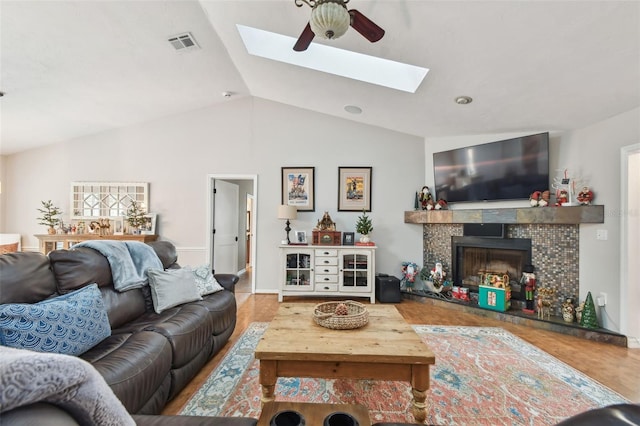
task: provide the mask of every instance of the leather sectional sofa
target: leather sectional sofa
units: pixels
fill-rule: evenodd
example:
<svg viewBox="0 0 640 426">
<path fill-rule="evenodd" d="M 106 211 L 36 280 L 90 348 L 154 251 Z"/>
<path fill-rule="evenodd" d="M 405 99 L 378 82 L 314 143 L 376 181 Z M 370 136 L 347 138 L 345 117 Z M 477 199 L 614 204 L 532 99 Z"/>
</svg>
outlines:
<svg viewBox="0 0 640 426">
<path fill-rule="evenodd" d="M 129 413 L 139 415 L 137 420 L 145 424 L 154 424 L 159 420 L 150 415 L 159 414 L 168 401 L 172 399 L 227 342 L 234 330 L 236 322 L 236 307 L 234 287 L 239 277 L 229 274 L 218 274 L 214 277 L 225 289 L 205 296 L 200 300 L 187 303 L 155 313 L 149 286 L 121 292 L 114 290 L 110 265 L 106 257 L 92 248 L 80 247 L 75 249 L 52 251 L 48 256 L 33 252 L 17 252 L 0 256 L 0 304 L 34 303 L 76 290 L 92 283 L 97 283 L 107 311 L 111 335 L 78 357 L 90 363 L 101 375 Z M 150 243 L 166 270 L 179 268 L 175 246 L 165 241 Z M 255 424 L 255 420 L 248 418 L 246 423 L 224 423 L 213 422 L 209 424 Z M 162 421 L 172 423 L 169 417 Z"/>
</svg>

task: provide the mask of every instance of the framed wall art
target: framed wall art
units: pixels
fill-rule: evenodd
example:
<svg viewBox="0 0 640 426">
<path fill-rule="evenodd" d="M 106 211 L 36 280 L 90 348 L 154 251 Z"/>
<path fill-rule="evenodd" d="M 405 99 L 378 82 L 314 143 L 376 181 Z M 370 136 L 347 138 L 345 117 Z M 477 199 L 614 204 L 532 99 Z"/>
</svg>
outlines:
<svg viewBox="0 0 640 426">
<path fill-rule="evenodd" d="M 311 212 L 315 211 L 315 203 L 314 194 L 315 182 L 314 177 L 315 167 L 282 167 L 282 204 L 285 205 L 295 206 L 299 212 Z"/>
<path fill-rule="evenodd" d="M 338 211 L 371 211 L 371 187 L 372 167 L 339 167 L 338 187 Z"/>
</svg>

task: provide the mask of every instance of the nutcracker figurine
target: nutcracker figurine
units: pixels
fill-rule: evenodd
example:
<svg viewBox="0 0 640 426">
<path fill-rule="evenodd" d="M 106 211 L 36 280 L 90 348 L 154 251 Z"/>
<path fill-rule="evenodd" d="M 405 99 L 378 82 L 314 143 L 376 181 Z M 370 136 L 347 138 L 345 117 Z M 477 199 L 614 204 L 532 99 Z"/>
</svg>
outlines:
<svg viewBox="0 0 640 426">
<path fill-rule="evenodd" d="M 535 313 L 534 304 L 534 296 L 536 285 L 536 278 L 534 272 L 533 274 L 534 268 L 532 265 L 525 265 L 523 269 L 522 277 L 519 283 L 524 286 L 525 292 L 525 308 L 522 308 L 524 312 L 533 314 Z"/>
</svg>

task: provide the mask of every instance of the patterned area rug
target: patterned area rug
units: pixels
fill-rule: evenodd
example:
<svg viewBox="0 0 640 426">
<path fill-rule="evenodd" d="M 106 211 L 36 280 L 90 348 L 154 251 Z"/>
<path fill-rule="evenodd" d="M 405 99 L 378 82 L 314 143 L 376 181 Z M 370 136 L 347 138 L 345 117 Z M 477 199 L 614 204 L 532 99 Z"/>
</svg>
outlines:
<svg viewBox="0 0 640 426">
<path fill-rule="evenodd" d="M 552 425 L 565 418 L 590 409 L 628 401 L 618 394 L 585 375 L 501 328 L 459 327 L 418 325 L 413 327 L 436 356 L 436 365 L 431 368 L 431 385 L 428 396 L 427 423 L 451 425 Z M 259 417 L 261 389 L 258 382 L 259 364 L 253 357 L 254 349 L 269 323 L 252 323 L 199 390 L 189 401 L 181 413 L 185 415 L 210 415 Z M 332 380 L 301 378 L 279 378 L 275 392 L 277 401 L 332 403 L 359 403 L 369 408 L 372 422 L 414 422 L 410 408 L 411 395 L 409 385 L 403 382 L 360 380 Z"/>
</svg>

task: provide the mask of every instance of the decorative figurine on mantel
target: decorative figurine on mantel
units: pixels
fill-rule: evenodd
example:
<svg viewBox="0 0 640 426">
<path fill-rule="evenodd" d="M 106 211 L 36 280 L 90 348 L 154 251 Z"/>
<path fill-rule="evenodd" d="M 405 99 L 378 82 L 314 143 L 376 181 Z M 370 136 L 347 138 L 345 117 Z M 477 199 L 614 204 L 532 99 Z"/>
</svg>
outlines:
<svg viewBox="0 0 640 426">
<path fill-rule="evenodd" d="M 435 203 L 433 199 L 432 195 L 428 186 L 424 185 L 426 186 L 423 186 L 420 192 L 419 198 L 422 210 L 431 210 L 435 207 Z"/>
<path fill-rule="evenodd" d="M 576 179 L 569 177 L 568 170 L 564 168 L 563 174 L 559 177 L 554 178 L 554 182 L 552 188 L 556 190 L 556 206 L 574 206 L 577 204 L 573 202 L 575 191 Z"/>
</svg>

